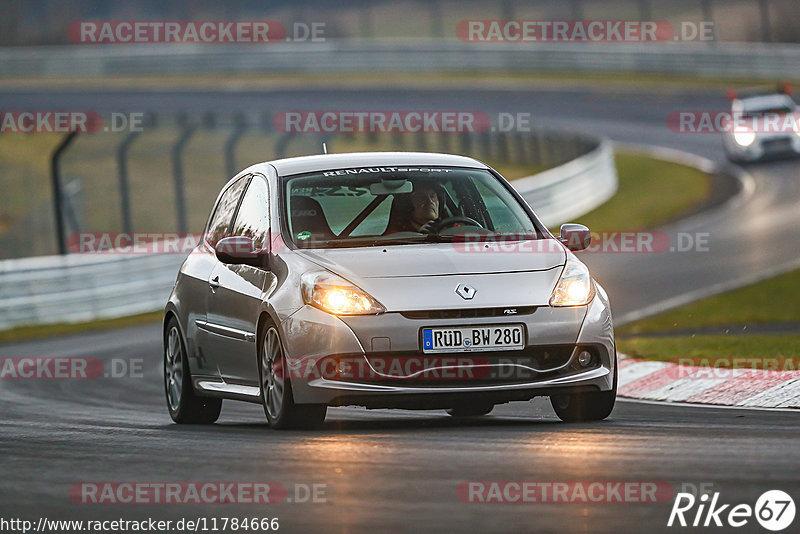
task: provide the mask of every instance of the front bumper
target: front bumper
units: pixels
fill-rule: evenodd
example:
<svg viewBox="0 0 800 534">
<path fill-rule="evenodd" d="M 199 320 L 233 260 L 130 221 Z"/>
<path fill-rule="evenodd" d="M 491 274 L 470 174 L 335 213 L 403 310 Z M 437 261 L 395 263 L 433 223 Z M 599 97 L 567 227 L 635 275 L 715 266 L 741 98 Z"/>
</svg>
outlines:
<svg viewBox="0 0 800 534">
<path fill-rule="evenodd" d="M 433 314 L 414 314 L 388 313 L 376 316 L 334 317 L 308 305 L 285 320 L 282 327 L 295 402 L 382 407 L 437 409 L 451 407 L 466 400 L 499 403 L 579 390 L 607 391 L 613 387 L 616 359 L 611 315 L 605 293 L 598 287 L 597 297 L 587 306 L 568 308 L 539 307 L 511 317 L 483 316 L 479 312 L 467 317 L 437 317 Z M 426 327 L 523 323 L 527 337 L 525 350 L 519 351 L 442 354 L 423 354 L 420 350 L 420 330 Z M 577 363 L 577 354 L 585 349 L 593 354 L 591 366 L 583 367 Z M 337 366 L 325 365 L 335 359 Z"/>
<path fill-rule="evenodd" d="M 746 147 L 739 145 L 732 139 L 729 140 L 729 152 L 741 159 L 748 161 L 757 161 L 757 160 L 800 155 L 800 136 L 791 133 L 791 135 L 766 137 L 758 136 L 753 144 Z"/>
</svg>

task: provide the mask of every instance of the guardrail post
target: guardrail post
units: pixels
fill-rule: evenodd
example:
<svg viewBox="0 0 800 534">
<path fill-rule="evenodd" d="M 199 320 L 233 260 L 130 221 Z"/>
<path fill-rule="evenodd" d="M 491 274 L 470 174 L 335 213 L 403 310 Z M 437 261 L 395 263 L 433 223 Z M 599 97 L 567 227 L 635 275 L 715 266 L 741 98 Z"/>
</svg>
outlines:
<svg viewBox="0 0 800 534">
<path fill-rule="evenodd" d="M 581 0 L 571 0 L 571 4 L 572 18 L 575 20 L 583 20 L 583 12 L 581 2 Z"/>
<path fill-rule="evenodd" d="M 652 16 L 651 5 L 650 0 L 639 0 L 640 19 L 644 21 L 649 21 Z"/>
<path fill-rule="evenodd" d="M 507 134 L 503 133 L 499 133 L 497 136 L 496 147 L 497 145 L 497 156 L 498 160 L 503 161 L 509 161 L 510 159 L 508 145 L 508 138 Z"/>
<path fill-rule="evenodd" d="M 61 156 L 75 139 L 78 135 L 78 131 L 72 131 L 64 136 L 62 140 L 55 149 L 51 157 L 51 176 L 53 196 L 57 244 L 58 252 L 61 255 L 67 255 L 67 246 L 63 215 L 63 190 L 61 182 L 60 167 L 59 165 Z"/>
<path fill-rule="evenodd" d="M 444 153 L 450 153 L 451 151 L 450 146 L 450 142 L 449 142 L 451 134 L 442 132 L 438 134 L 439 136 L 439 152 Z"/>
<path fill-rule="evenodd" d="M 701 0 L 701 8 L 703 21 L 713 22 L 712 0 Z M 714 38 L 709 41 L 710 45 L 716 45 L 716 28 L 714 28 Z"/>
<path fill-rule="evenodd" d="M 501 18 L 505 20 L 514 20 L 514 8 L 512 0 L 503 0 L 501 6 Z"/>
<path fill-rule="evenodd" d="M 462 155 L 471 155 L 471 150 L 472 140 L 470 132 L 462 132 L 459 137 L 460 137 L 460 149 Z"/>
<path fill-rule="evenodd" d="M 444 37 L 444 27 L 441 6 L 439 0 L 433 0 L 428 4 L 430 5 L 431 25 L 431 34 L 435 37 Z"/>
<path fill-rule="evenodd" d="M 392 145 L 391 150 L 400 151 L 404 150 L 405 143 L 405 139 L 404 134 L 396 130 L 392 132 Z"/>
<path fill-rule="evenodd" d="M 132 218 L 128 174 L 127 157 L 128 151 L 135 140 L 139 136 L 141 132 L 137 131 L 130 131 L 117 148 L 117 161 L 119 184 L 119 189 L 121 213 L 123 232 L 129 235 L 132 233 Z"/>
<path fill-rule="evenodd" d="M 526 137 L 520 132 L 516 132 L 513 137 L 516 147 L 516 163 L 521 164 L 528 162 L 526 142 L 525 144 Z"/>
<path fill-rule="evenodd" d="M 416 132 L 416 150 L 422 152 L 428 152 L 427 139 L 428 133 L 424 132 Z"/>
<path fill-rule="evenodd" d="M 276 154 L 276 158 L 279 159 L 286 157 L 286 153 L 289 142 L 298 134 L 292 133 L 286 133 L 277 140 L 275 148 Z"/>
<path fill-rule="evenodd" d="M 176 214 L 179 232 L 183 233 L 187 232 L 188 225 L 187 218 L 184 185 L 184 177 L 182 161 L 182 152 L 186 145 L 197 130 L 197 126 L 189 124 L 185 114 L 178 115 L 178 123 L 183 130 L 173 146 L 172 151 L 173 178 L 175 198 Z"/>
<path fill-rule="evenodd" d="M 374 36 L 373 33 L 372 16 L 369 4 L 364 4 L 359 10 L 359 17 L 360 29 L 361 37 L 370 38 Z"/>
<path fill-rule="evenodd" d="M 234 129 L 226 141 L 224 149 L 225 153 L 226 168 L 227 174 L 224 181 L 226 181 L 236 175 L 237 169 L 235 159 L 235 149 L 237 144 L 247 129 L 247 123 L 243 114 L 239 113 L 234 116 Z"/>
<path fill-rule="evenodd" d="M 770 18 L 768 0 L 759 0 L 759 8 L 763 42 L 772 42 Z"/>
</svg>

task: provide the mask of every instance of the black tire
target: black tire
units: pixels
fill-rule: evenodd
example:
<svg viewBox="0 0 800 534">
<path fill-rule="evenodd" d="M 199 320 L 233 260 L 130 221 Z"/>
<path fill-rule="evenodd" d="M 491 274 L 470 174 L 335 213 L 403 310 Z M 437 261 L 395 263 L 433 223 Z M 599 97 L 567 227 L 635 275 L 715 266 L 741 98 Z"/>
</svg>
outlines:
<svg viewBox="0 0 800 534">
<path fill-rule="evenodd" d="M 202 397 L 195 394 L 192 383 L 185 345 L 176 319 L 172 317 L 168 322 L 164 335 L 164 348 L 163 369 L 166 400 L 169 413 L 173 421 L 180 424 L 210 424 L 215 422 L 219 417 L 223 400 L 216 398 Z"/>
<path fill-rule="evenodd" d="M 454 417 L 475 417 L 487 415 L 493 410 L 495 404 L 484 404 L 481 403 L 477 404 L 465 404 L 446 410 L 448 414 Z"/>
<path fill-rule="evenodd" d="M 259 380 L 262 404 L 270 427 L 276 429 L 314 429 L 322 427 L 327 411 L 327 404 L 296 404 L 293 399 L 292 387 L 290 378 L 285 371 L 285 353 L 280 335 L 276 327 L 271 323 L 266 326 L 259 347 Z"/>
<path fill-rule="evenodd" d="M 554 395 L 550 397 L 551 404 L 558 417 L 565 422 L 597 421 L 605 419 L 611 414 L 616 400 L 618 371 L 615 356 L 613 388 L 608 391 L 601 391 L 585 392 L 570 394 Z"/>
</svg>

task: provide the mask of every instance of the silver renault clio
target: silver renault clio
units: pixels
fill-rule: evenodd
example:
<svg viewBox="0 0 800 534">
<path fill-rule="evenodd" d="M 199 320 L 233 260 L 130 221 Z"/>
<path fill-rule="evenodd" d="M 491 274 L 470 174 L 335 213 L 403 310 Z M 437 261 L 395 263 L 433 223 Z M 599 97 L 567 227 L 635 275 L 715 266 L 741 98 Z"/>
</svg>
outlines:
<svg viewBox="0 0 800 534">
<path fill-rule="evenodd" d="M 565 224 L 557 238 L 548 232 L 514 188 L 494 170 L 473 158 L 442 154 L 373 152 L 312 156 L 284 159 L 253 165 L 230 180 L 217 198 L 200 242 L 183 264 L 164 312 L 164 387 L 170 416 L 177 423 L 212 423 L 218 419 L 223 398 L 261 403 L 273 428 L 307 428 L 322 425 L 328 406 L 358 405 L 370 408 L 443 409 L 455 417 L 487 415 L 496 404 L 548 396 L 557 415 L 564 421 L 601 420 L 611 413 L 616 398 L 617 365 L 611 314 L 607 294 L 572 252 L 588 247 L 591 235 L 583 225 Z"/>
</svg>

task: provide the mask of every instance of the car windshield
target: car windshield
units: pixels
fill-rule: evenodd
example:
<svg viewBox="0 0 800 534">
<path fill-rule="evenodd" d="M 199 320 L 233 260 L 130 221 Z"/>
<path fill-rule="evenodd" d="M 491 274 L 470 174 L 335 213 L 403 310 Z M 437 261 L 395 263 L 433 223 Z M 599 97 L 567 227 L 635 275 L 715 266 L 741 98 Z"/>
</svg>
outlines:
<svg viewBox="0 0 800 534">
<path fill-rule="evenodd" d="M 745 110 L 743 114 L 746 117 L 760 117 L 770 115 L 785 115 L 793 112 L 793 109 L 786 106 L 773 106 L 768 108 L 762 109 L 753 109 Z"/>
<path fill-rule="evenodd" d="M 744 117 L 758 117 L 770 115 L 786 115 L 795 111 L 795 106 L 793 101 L 786 96 L 780 95 L 781 96 L 759 97 L 741 101 L 741 110 Z"/>
<path fill-rule="evenodd" d="M 334 170 L 285 178 L 285 210 L 290 239 L 300 248 L 318 248 L 396 245 L 449 241 L 466 237 L 502 235 L 504 239 L 535 239 L 543 237 L 532 218 L 498 178 L 486 170 L 448 167 L 368 167 Z"/>
</svg>

